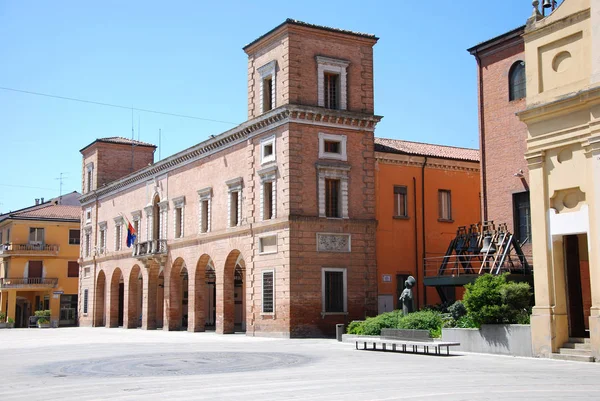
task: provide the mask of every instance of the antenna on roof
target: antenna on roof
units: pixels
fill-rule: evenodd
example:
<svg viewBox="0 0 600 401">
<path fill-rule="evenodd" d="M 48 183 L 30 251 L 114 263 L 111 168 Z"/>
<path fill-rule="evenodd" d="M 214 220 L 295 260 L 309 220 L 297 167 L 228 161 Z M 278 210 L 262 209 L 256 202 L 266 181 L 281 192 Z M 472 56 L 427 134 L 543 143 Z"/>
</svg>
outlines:
<svg viewBox="0 0 600 401">
<path fill-rule="evenodd" d="M 132 104 L 131 111 L 131 172 L 135 171 L 134 170 L 134 121 L 134 117 L 133 106 Z"/>
<path fill-rule="evenodd" d="M 158 148 L 159 152 L 159 156 L 158 161 L 162 160 L 161 159 L 161 130 L 159 127 L 159 144 Z"/>
<path fill-rule="evenodd" d="M 68 177 L 64 176 L 64 175 L 68 173 L 62 172 L 58 175 L 60 176 L 54 179 L 59 180 L 59 204 L 61 203 L 62 197 L 62 193 L 63 179 Z"/>
</svg>

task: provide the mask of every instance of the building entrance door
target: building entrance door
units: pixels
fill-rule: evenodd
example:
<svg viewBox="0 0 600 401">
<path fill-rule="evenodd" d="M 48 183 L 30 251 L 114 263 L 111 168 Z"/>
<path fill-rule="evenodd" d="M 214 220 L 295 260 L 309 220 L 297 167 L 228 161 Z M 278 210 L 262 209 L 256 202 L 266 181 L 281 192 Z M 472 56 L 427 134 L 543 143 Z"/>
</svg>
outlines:
<svg viewBox="0 0 600 401">
<path fill-rule="evenodd" d="M 405 287 L 405 281 L 408 279 L 409 275 L 407 274 L 397 274 L 396 277 L 396 281 L 397 285 L 396 294 L 394 301 L 394 305 L 396 305 L 396 309 L 402 309 L 402 305 L 400 304 L 399 299 Z M 413 300 L 415 292 L 413 289 Z"/>
<path fill-rule="evenodd" d="M 568 319 L 569 323 L 569 336 L 581 338 L 586 336 L 586 330 L 584 308 L 584 294 L 580 258 L 580 238 L 576 235 L 569 235 L 564 237 L 565 273 L 566 274 Z M 591 294 L 588 289 L 587 294 Z M 589 287 L 589 280 L 587 284 Z"/>
</svg>

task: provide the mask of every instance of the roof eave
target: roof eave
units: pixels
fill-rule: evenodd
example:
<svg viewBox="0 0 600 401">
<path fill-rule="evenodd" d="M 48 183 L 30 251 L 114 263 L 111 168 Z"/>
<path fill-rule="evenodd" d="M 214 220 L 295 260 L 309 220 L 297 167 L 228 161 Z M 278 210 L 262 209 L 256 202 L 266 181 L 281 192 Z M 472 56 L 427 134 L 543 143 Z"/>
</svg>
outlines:
<svg viewBox="0 0 600 401">
<path fill-rule="evenodd" d="M 474 55 L 488 49 L 493 47 L 499 44 L 518 37 L 522 36 L 525 30 L 525 25 L 523 25 L 510 31 L 500 35 L 492 38 L 467 49 L 470 54 Z"/>
</svg>

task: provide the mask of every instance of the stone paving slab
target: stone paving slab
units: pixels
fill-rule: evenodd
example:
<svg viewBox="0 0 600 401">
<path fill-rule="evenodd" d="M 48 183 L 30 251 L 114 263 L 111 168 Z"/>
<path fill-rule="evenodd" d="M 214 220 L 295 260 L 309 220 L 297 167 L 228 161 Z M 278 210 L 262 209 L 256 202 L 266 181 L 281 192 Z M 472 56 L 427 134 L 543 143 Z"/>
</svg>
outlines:
<svg viewBox="0 0 600 401">
<path fill-rule="evenodd" d="M 355 350 L 353 344 L 320 339 L 292 340 L 247 337 L 243 335 L 220 336 L 213 333 L 194 333 L 93 328 L 63 328 L 59 329 L 30 329 L 0 330 L 0 400 L 142 400 L 165 399 L 198 400 L 281 400 L 445 400 L 600 400 L 600 364 L 458 353 L 449 357 Z"/>
</svg>

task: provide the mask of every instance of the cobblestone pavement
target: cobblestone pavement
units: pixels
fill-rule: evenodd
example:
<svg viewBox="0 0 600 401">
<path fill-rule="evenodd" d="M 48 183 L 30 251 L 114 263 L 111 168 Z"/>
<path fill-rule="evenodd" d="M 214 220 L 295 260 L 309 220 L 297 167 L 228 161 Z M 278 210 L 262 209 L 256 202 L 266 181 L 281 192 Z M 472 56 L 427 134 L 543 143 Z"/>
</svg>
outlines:
<svg viewBox="0 0 600 401">
<path fill-rule="evenodd" d="M 243 335 L 218 336 L 213 333 L 196 333 L 90 328 L 65 328 L 61 329 L 24 329 L 0 330 L 0 400 L 117 400 L 179 399 L 184 400 L 267 400 L 284 399 L 307 400 L 504 400 L 600 400 L 600 364 L 468 354 L 445 357 L 355 350 L 353 344 L 344 344 L 331 340 L 290 340 L 247 337 Z"/>
</svg>

